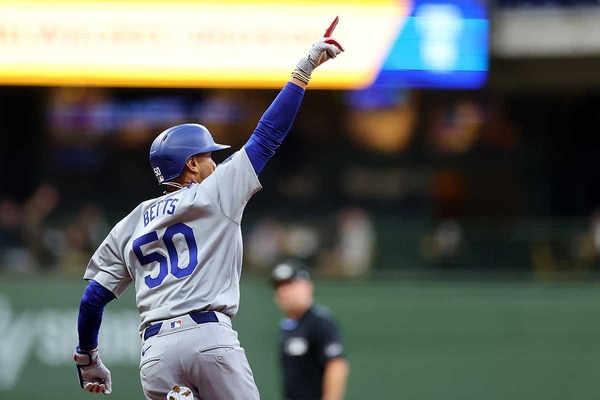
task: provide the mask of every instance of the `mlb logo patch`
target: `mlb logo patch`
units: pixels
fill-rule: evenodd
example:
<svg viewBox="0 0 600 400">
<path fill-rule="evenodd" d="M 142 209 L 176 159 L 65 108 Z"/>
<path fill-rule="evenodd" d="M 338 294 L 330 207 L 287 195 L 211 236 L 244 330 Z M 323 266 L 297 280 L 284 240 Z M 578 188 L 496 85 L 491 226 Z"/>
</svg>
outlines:
<svg viewBox="0 0 600 400">
<path fill-rule="evenodd" d="M 181 327 L 182 325 L 183 324 L 181 319 L 175 321 L 172 321 L 170 324 L 171 329 Z"/>
</svg>

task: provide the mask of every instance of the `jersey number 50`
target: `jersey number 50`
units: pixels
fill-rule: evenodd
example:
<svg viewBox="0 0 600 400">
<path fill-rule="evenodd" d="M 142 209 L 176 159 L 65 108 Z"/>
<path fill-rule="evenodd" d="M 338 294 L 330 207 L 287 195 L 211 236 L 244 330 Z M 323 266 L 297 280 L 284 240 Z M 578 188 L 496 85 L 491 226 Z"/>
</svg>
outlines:
<svg viewBox="0 0 600 400">
<path fill-rule="evenodd" d="M 153 231 L 141 236 L 133 241 L 132 247 L 141 265 L 145 265 L 155 262 L 159 263 L 160 269 L 158 276 L 152 278 L 150 274 L 145 277 L 145 283 L 150 289 L 159 286 L 164 280 L 169 272 L 169 263 L 170 265 L 170 273 L 179 279 L 190 275 L 194 270 L 198 264 L 198 251 L 196 242 L 192 228 L 182 223 L 178 223 L 168 227 L 162 237 L 162 241 L 166 247 L 168 254 L 168 258 L 158 252 L 151 252 L 147 254 L 143 254 L 141 247 L 145 245 L 159 240 L 157 232 Z M 183 268 L 179 268 L 179 255 L 173 239 L 176 234 L 182 234 L 187 245 L 187 250 L 189 254 L 189 260 L 188 265 Z"/>
</svg>

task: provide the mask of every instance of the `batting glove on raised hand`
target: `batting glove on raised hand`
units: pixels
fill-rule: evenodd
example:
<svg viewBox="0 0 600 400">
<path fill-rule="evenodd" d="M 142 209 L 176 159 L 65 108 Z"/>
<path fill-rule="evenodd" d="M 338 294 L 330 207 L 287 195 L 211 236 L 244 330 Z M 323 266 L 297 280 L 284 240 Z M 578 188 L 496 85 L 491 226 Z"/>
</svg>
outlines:
<svg viewBox="0 0 600 400">
<path fill-rule="evenodd" d="M 293 77 L 305 83 L 309 82 L 311 78 L 311 75 L 315 68 L 344 51 L 344 49 L 338 41 L 331 36 L 340 18 L 336 17 L 323 36 L 316 42 L 312 46 L 307 55 L 300 60 L 292 74 Z"/>
<path fill-rule="evenodd" d="M 89 351 L 82 350 L 77 347 L 74 354 L 74 360 L 76 364 L 80 386 L 85 390 L 94 393 L 103 393 L 108 396 L 111 392 L 111 375 L 109 370 L 104 365 L 100 359 L 97 349 Z"/>
<path fill-rule="evenodd" d="M 167 394 L 167 400 L 194 400 L 194 397 L 192 392 L 189 388 L 182 386 L 175 385 L 171 391 Z"/>
</svg>

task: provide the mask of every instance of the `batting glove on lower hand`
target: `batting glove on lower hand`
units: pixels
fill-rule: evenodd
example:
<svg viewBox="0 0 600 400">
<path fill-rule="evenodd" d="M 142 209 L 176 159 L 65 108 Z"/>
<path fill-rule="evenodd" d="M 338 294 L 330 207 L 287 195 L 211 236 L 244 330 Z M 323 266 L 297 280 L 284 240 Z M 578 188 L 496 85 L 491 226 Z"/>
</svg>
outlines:
<svg viewBox="0 0 600 400">
<path fill-rule="evenodd" d="M 341 44 L 331 36 L 340 18 L 336 17 L 325 33 L 317 42 L 313 44 L 307 55 L 300 60 L 292 74 L 293 77 L 303 82 L 308 84 L 311 78 L 311 75 L 314 69 L 328 60 L 334 58 L 344 50 Z"/>
<path fill-rule="evenodd" d="M 105 395 L 109 395 L 112 389 L 111 384 L 111 375 L 109 370 L 104 365 L 100 359 L 97 349 L 89 351 L 82 350 L 77 347 L 74 354 L 74 360 L 76 364 L 80 386 L 85 390 L 94 393 L 104 393 Z"/>
<path fill-rule="evenodd" d="M 194 397 L 192 392 L 189 388 L 182 386 L 175 385 L 171 391 L 167 394 L 167 400 L 194 400 Z"/>
</svg>

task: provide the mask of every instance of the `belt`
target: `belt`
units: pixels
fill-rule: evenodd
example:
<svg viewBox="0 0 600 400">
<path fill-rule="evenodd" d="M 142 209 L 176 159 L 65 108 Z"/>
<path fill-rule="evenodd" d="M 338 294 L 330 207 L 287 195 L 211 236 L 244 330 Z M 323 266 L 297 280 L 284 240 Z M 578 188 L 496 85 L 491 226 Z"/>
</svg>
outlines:
<svg viewBox="0 0 600 400">
<path fill-rule="evenodd" d="M 217 315 L 212 311 L 200 311 L 188 314 L 197 324 L 201 324 L 211 322 L 219 322 Z M 145 329 L 144 334 L 144 340 L 147 340 L 149 338 L 158 334 L 162 326 L 163 322 L 151 325 Z"/>
</svg>

